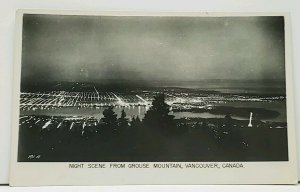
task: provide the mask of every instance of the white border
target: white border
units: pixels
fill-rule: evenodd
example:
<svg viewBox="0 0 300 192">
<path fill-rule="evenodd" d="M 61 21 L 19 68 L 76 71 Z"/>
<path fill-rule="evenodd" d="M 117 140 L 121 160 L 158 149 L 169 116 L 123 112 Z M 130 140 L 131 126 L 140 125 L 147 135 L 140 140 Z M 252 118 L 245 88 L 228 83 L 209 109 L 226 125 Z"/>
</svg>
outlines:
<svg viewBox="0 0 300 192">
<path fill-rule="evenodd" d="M 18 10 L 16 18 L 15 59 L 14 74 L 16 74 L 14 80 L 12 142 L 11 166 L 10 185 L 15 186 L 63 185 L 99 185 L 144 184 L 294 184 L 298 181 L 296 164 L 295 131 L 293 101 L 293 88 L 291 58 L 292 58 L 291 45 L 291 34 L 289 13 L 225 13 L 191 12 L 187 13 L 179 12 L 99 12 L 75 11 L 31 10 Z M 288 137 L 289 155 L 289 161 L 283 162 L 242 162 L 246 168 L 242 169 L 157 169 L 94 169 L 68 169 L 68 163 L 25 163 L 17 162 L 18 125 L 19 109 L 20 79 L 21 65 L 22 33 L 22 17 L 24 13 L 37 14 L 83 15 L 122 16 L 189 16 L 210 17 L 233 16 L 285 16 L 285 40 L 286 72 L 287 106 Z"/>
</svg>

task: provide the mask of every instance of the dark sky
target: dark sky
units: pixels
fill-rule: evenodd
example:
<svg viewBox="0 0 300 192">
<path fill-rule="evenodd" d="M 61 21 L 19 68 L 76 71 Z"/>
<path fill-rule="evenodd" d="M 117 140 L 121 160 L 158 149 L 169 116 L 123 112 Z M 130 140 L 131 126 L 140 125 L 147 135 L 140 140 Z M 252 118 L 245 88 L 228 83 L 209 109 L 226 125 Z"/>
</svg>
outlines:
<svg viewBox="0 0 300 192">
<path fill-rule="evenodd" d="M 35 80 L 58 81 L 97 81 L 113 79 L 117 80 L 174 81 L 194 81 L 206 79 L 239 79 L 243 80 L 252 79 L 258 80 L 265 79 L 284 79 L 284 22 L 283 17 L 158 17 L 119 17 L 36 15 L 24 15 L 23 35 L 22 80 L 27 81 Z"/>
</svg>

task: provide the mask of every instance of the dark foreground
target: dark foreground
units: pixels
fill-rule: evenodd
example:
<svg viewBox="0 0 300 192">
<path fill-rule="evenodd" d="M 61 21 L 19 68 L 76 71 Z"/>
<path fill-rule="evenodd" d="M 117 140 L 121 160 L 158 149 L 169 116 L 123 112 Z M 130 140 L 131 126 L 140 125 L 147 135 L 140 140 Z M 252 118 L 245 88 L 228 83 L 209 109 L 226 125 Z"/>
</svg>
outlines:
<svg viewBox="0 0 300 192">
<path fill-rule="evenodd" d="M 127 126 L 108 132 L 98 123 L 96 119 L 73 119 L 67 120 L 60 117 L 38 116 L 21 117 L 24 124 L 20 125 L 19 138 L 19 146 L 18 161 L 23 162 L 31 162 L 35 161 L 42 162 L 122 162 L 189 162 L 222 161 L 288 161 L 287 132 L 286 123 L 271 123 L 255 122 L 253 127 L 247 127 L 248 122 L 231 119 L 230 123 L 223 119 L 184 119 L 176 120 L 176 125 L 173 131 L 168 133 L 162 132 L 158 129 L 146 127 L 139 121 L 131 122 Z M 51 123 L 45 129 L 41 127 L 51 118 Z"/>
</svg>

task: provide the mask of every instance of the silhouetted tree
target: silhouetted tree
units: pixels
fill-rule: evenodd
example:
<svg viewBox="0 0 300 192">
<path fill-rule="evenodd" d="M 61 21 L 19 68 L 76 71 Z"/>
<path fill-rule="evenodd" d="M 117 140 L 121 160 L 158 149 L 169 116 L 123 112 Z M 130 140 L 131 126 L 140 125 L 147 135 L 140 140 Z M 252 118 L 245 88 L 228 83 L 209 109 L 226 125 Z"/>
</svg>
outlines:
<svg viewBox="0 0 300 192">
<path fill-rule="evenodd" d="M 132 142 L 133 143 L 137 143 L 140 137 L 138 137 L 141 133 L 141 137 L 143 137 L 142 131 L 141 126 L 142 128 L 142 123 L 138 116 L 136 117 L 133 116 L 131 121 L 130 124 L 130 129 L 126 132 L 128 133 L 128 137 L 131 138 Z"/>
<path fill-rule="evenodd" d="M 141 128 L 142 124 L 141 120 L 140 120 L 139 116 L 134 117 L 136 116 L 134 116 L 131 121 L 131 127 L 134 131 L 135 130 L 139 128 Z"/>
<path fill-rule="evenodd" d="M 102 126 L 100 127 L 102 127 L 104 132 L 117 132 L 118 123 L 117 118 L 117 114 L 113 111 L 113 107 L 110 106 L 110 107 L 106 109 L 103 112 L 103 116 L 105 117 L 101 118 L 101 120 Z"/>
<path fill-rule="evenodd" d="M 224 124 L 223 131 L 229 132 L 227 133 L 230 134 L 232 133 L 232 128 L 233 124 L 231 115 L 229 114 L 227 114 L 224 118 Z"/>
<path fill-rule="evenodd" d="M 164 94 L 160 94 L 156 96 L 155 95 L 152 105 L 145 115 L 143 122 L 145 126 L 153 129 L 157 129 L 163 131 L 167 133 L 171 133 L 174 129 L 176 125 L 174 121 L 174 115 L 169 115 L 170 110 L 170 106 L 165 102 L 165 96 Z"/>
<path fill-rule="evenodd" d="M 124 110 L 124 108 L 121 112 L 121 116 L 118 120 L 118 124 L 121 129 L 124 129 L 128 127 L 129 120 L 128 119 L 127 117 L 126 119 L 126 114 Z"/>
<path fill-rule="evenodd" d="M 243 144 L 242 146 L 243 138 L 240 134 L 239 131 L 235 131 L 233 128 L 234 123 L 232 119 L 230 114 L 227 114 L 224 118 L 224 123 L 222 126 L 222 130 L 220 141 L 221 139 L 221 144 L 222 144 L 224 148 L 229 148 L 237 150 L 236 152 L 242 152 L 238 150 L 241 150 L 243 146 Z"/>
</svg>

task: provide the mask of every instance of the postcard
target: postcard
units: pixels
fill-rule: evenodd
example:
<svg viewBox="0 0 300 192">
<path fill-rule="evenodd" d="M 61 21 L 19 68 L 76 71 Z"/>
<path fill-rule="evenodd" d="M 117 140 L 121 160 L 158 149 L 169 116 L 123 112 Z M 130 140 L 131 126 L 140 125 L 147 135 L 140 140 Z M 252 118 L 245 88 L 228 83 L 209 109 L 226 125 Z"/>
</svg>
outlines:
<svg viewBox="0 0 300 192">
<path fill-rule="evenodd" d="M 216 13 L 110 12 L 57 11 L 41 10 L 18 10 L 16 20 L 16 36 L 14 82 L 14 113 L 10 186 L 66 185 L 112 185 L 135 184 L 293 184 L 297 182 L 294 115 L 293 108 L 292 53 L 289 15 L 284 13 Z"/>
</svg>

